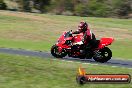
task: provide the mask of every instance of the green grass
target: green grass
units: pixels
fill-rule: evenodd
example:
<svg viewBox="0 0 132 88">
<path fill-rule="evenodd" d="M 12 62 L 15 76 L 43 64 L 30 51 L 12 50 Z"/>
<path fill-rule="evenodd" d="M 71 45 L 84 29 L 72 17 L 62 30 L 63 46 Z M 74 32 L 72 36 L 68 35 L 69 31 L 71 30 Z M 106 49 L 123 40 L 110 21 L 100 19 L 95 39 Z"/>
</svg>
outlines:
<svg viewBox="0 0 132 88">
<path fill-rule="evenodd" d="M 132 87 L 132 83 L 128 84 L 87 84 L 83 86 L 79 86 L 76 82 L 75 78 L 77 73 L 78 68 L 81 64 L 73 62 L 74 63 L 69 62 L 65 62 L 60 60 L 56 60 L 33 57 L 19 56 L 10 55 L 0 54 L 0 88 L 103 88 L 107 87 L 108 88 L 130 88 Z M 128 74 L 132 75 L 132 69 L 125 68 L 119 67 L 114 67 L 114 68 L 110 66 L 100 65 L 86 64 L 82 64 L 82 67 L 85 68 L 88 74 L 111 74 Z"/>
<path fill-rule="evenodd" d="M 115 42 L 109 47 L 112 49 L 113 53 L 113 57 L 132 60 L 130 59 L 132 59 L 131 51 L 132 53 L 132 45 L 131 47 L 132 39 L 132 29 L 131 31 L 132 25 L 132 20 L 128 19 L 124 19 L 104 18 L 87 17 L 67 16 L 55 15 L 43 14 L 23 13 L 14 12 L 4 11 L 0 11 L 0 47 L 15 48 L 21 48 L 25 49 L 38 50 L 49 51 L 51 46 L 55 43 L 62 32 L 66 30 L 76 30 L 77 28 L 78 23 L 82 20 L 84 20 L 89 23 L 90 26 L 92 30 L 95 34 L 97 38 L 106 37 L 113 37 L 115 38 Z"/>
<path fill-rule="evenodd" d="M 110 46 L 110 47 L 113 52 L 113 56 L 120 59 L 124 59 L 125 61 L 124 57 L 125 58 L 129 60 L 131 60 L 132 58 L 132 53 L 131 55 L 132 49 L 132 41 L 126 40 L 127 41 L 123 40 L 125 41 L 116 41 L 113 43 L 114 44 Z"/>
<path fill-rule="evenodd" d="M 131 51 L 132 53 L 132 45 L 131 47 L 132 39 L 132 29 L 131 31 L 132 25 L 132 20 L 126 19 L 121 19 L 103 18 L 87 17 L 65 16 L 58 15 L 40 14 L 23 13 L 3 11 L 0 11 L 0 47 L 14 48 L 18 48 L 34 50 L 38 50 L 49 51 L 51 46 L 57 41 L 57 39 L 63 31 L 68 30 L 76 30 L 77 28 L 78 23 L 82 20 L 89 22 L 90 26 L 99 39 L 101 37 L 115 37 L 115 42 L 109 47 L 112 49 L 113 53 L 113 57 L 119 58 L 123 59 L 123 58 L 131 60 L 132 58 Z M 100 74 L 128 74 L 132 75 L 132 70 L 127 68 L 121 67 L 114 67 L 103 65 L 83 64 L 66 62 L 59 60 L 52 60 L 49 58 L 44 58 L 46 59 L 35 57 L 18 56 L 10 55 L 0 54 L 0 88 L 81 88 L 104 88 L 106 87 L 111 88 L 115 87 L 116 88 L 130 88 L 132 87 L 132 83 L 130 84 L 88 84 L 83 86 L 79 86 L 76 82 L 75 79 L 78 67 L 81 65 L 86 69 L 87 73 Z"/>
<path fill-rule="evenodd" d="M 58 20 L 62 22 L 66 22 L 64 23 L 69 22 L 71 23 L 76 22 L 80 22 L 80 20 L 84 20 L 87 21 L 92 25 L 96 26 L 100 28 L 106 28 L 106 30 L 112 28 L 128 29 L 132 30 L 130 29 L 132 29 L 131 23 L 132 25 L 132 20 L 130 19 L 123 19 L 109 18 L 104 18 L 90 17 L 83 17 L 69 16 L 68 17 L 64 16 L 56 15 L 52 15 L 52 17 L 49 15 L 37 15 L 40 16 L 50 18 L 52 18 L 54 20 Z"/>
<path fill-rule="evenodd" d="M 49 51 L 49 49 L 51 46 L 52 45 L 48 42 L 44 42 L 44 41 L 39 42 L 25 41 L 20 41 L 12 40 L 4 39 L 6 40 L 0 39 L 0 45 L 5 48 L 19 48 L 23 49 L 36 50 Z"/>
</svg>

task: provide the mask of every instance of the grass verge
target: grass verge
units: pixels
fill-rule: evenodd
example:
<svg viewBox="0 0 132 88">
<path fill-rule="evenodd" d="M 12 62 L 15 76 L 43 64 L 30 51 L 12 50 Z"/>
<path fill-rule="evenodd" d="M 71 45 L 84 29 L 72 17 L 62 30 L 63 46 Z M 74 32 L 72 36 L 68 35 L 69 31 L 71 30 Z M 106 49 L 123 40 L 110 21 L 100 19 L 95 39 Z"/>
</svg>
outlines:
<svg viewBox="0 0 132 88">
<path fill-rule="evenodd" d="M 74 63 L 69 62 L 65 62 L 60 60 L 53 60 L 46 58 L 44 59 L 36 57 L 17 56 L 11 55 L 0 54 L 0 88 L 81 88 L 106 88 L 104 87 L 111 88 L 130 88 L 132 87 L 132 83 L 128 84 L 87 84 L 83 86 L 79 86 L 76 82 L 75 79 L 77 71 L 78 68 L 81 64 L 73 62 Z M 128 74 L 132 75 L 132 69 L 118 67 L 114 67 L 102 65 L 84 64 L 82 64 L 82 68 L 83 67 L 86 69 L 87 73 L 102 74 Z"/>
</svg>

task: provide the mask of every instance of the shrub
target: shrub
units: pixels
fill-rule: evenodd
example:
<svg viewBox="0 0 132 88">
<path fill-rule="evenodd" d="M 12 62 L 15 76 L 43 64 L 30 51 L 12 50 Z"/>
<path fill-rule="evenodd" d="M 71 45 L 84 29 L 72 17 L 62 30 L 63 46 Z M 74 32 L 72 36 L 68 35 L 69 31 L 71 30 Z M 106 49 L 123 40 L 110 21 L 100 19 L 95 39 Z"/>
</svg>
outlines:
<svg viewBox="0 0 132 88">
<path fill-rule="evenodd" d="M 0 0 L 0 10 L 5 10 L 7 7 L 6 2 L 5 4 L 3 0 Z"/>
<path fill-rule="evenodd" d="M 82 4 L 79 4 L 75 6 L 75 15 L 84 16 L 88 16 L 89 12 L 88 13 L 89 10 L 86 5 Z"/>
</svg>

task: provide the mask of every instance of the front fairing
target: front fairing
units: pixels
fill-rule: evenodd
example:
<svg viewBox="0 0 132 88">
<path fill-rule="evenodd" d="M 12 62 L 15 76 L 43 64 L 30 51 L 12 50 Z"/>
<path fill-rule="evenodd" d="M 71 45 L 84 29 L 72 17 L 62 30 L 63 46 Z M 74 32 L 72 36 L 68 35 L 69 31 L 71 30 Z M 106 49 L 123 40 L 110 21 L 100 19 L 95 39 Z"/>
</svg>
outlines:
<svg viewBox="0 0 132 88">
<path fill-rule="evenodd" d="M 65 37 L 64 37 L 66 33 L 65 31 L 59 38 L 57 43 L 59 43 L 64 44 L 65 42 Z"/>
<path fill-rule="evenodd" d="M 66 41 L 68 40 L 72 40 L 73 37 L 70 37 L 66 34 L 69 32 L 64 32 L 59 38 L 57 43 L 56 44 L 58 47 L 60 53 L 62 50 L 63 49 L 69 49 L 70 47 L 70 46 L 65 44 Z M 67 36 L 66 37 L 66 35 L 67 35 Z"/>
</svg>

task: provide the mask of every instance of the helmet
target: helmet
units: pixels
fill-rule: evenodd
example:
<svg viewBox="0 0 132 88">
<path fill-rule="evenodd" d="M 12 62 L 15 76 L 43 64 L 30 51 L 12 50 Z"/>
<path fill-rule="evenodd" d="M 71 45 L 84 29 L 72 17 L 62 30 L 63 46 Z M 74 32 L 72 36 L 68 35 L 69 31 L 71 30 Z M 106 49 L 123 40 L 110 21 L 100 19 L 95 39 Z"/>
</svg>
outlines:
<svg viewBox="0 0 132 88">
<path fill-rule="evenodd" d="M 81 32 L 85 32 L 87 30 L 88 24 L 85 22 L 80 22 L 80 24 L 78 26 L 78 30 Z"/>
</svg>

